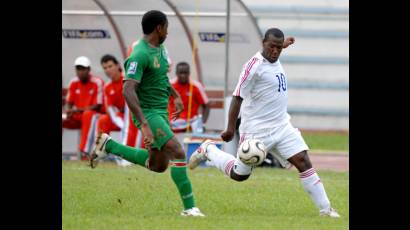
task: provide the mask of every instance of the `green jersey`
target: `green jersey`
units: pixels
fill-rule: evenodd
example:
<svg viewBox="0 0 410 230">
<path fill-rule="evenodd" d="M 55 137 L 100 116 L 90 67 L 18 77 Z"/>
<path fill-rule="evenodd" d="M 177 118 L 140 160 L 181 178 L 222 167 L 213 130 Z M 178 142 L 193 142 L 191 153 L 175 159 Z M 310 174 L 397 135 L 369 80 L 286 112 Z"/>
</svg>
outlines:
<svg viewBox="0 0 410 230">
<path fill-rule="evenodd" d="M 145 39 L 140 39 L 137 45 L 135 45 L 131 54 L 125 61 L 124 65 L 126 74 L 126 79 L 133 79 L 139 82 L 136 92 L 139 100 L 141 108 L 145 115 L 145 112 L 154 111 L 160 111 L 167 112 L 169 96 L 170 96 L 171 88 L 167 74 L 169 66 L 167 54 L 163 45 L 162 44 L 158 47 L 152 47 Z"/>
</svg>

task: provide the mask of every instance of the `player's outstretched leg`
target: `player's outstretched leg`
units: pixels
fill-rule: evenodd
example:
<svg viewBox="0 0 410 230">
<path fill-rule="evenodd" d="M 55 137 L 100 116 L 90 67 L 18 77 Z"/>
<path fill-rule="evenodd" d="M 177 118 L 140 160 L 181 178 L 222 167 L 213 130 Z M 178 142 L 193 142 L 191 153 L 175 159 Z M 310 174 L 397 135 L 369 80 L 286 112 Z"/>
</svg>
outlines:
<svg viewBox="0 0 410 230">
<path fill-rule="evenodd" d="M 99 133 L 96 139 L 95 146 L 92 152 L 90 159 L 90 166 L 94 169 L 97 165 L 98 161 L 106 157 L 108 153 L 113 154 L 127 160 L 135 164 L 142 165 L 140 166 L 146 167 L 147 163 L 146 163 L 149 156 L 148 150 L 144 149 L 134 148 L 120 144 L 111 139 L 110 135 L 103 133 Z"/>
<path fill-rule="evenodd" d="M 232 179 L 238 181 L 243 181 L 249 178 L 252 171 L 252 167 L 245 164 L 237 158 L 234 157 L 234 156 L 219 149 L 212 140 L 207 140 L 200 145 L 200 146 L 191 156 L 189 162 L 189 168 L 194 169 L 202 162 L 208 160 L 212 162 L 212 166 L 217 168 L 226 175 Z"/>
<path fill-rule="evenodd" d="M 328 216 L 337 218 L 341 216 L 332 208 L 329 200 L 326 193 L 323 185 L 318 175 L 312 165 L 308 156 L 307 151 L 302 151 L 287 160 L 294 165 L 298 169 L 302 185 L 307 193 L 308 193 L 315 204 L 320 210 L 320 216 Z"/>
<path fill-rule="evenodd" d="M 173 136 L 164 146 L 163 150 L 172 158 L 171 163 L 171 177 L 177 188 L 179 192 L 181 199 L 183 203 L 184 209 L 181 213 L 182 216 L 197 216 L 201 217 L 205 216 L 195 205 L 194 195 L 192 190 L 192 186 L 187 174 L 186 165 L 187 165 L 185 153 L 177 139 Z"/>
</svg>

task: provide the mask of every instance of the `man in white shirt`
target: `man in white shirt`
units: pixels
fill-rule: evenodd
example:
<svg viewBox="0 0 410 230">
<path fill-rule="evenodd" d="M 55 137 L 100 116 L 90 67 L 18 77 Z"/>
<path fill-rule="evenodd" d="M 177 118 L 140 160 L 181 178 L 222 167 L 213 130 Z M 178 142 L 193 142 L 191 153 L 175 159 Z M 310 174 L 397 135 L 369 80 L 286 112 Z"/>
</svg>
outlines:
<svg viewBox="0 0 410 230">
<path fill-rule="evenodd" d="M 234 91 L 229 111 L 229 119 L 227 129 L 221 134 L 221 138 L 227 142 L 231 141 L 234 135 L 236 122 L 240 111 L 241 113 L 241 124 L 239 128 L 240 138 L 240 143 L 247 139 L 260 139 L 266 147 L 266 152 L 270 152 L 279 157 L 282 164 L 292 164 L 299 170 L 301 183 L 320 211 L 320 215 L 334 217 L 340 217 L 338 213 L 333 209 L 318 175 L 313 168 L 307 153 L 308 147 L 298 129 L 294 128 L 290 122 L 290 117 L 287 111 L 287 103 L 288 99 L 286 75 L 279 60 L 280 55 L 285 41 L 283 32 L 275 27 L 266 31 L 263 41 L 263 51 L 257 53 L 244 65 L 237 85 Z M 252 171 L 252 167 L 242 162 L 239 158 L 218 149 L 211 140 L 207 140 L 194 152 L 189 161 L 189 167 L 194 170 L 202 161 L 208 161 L 232 179 L 238 181 L 243 181 L 249 178 Z"/>
</svg>

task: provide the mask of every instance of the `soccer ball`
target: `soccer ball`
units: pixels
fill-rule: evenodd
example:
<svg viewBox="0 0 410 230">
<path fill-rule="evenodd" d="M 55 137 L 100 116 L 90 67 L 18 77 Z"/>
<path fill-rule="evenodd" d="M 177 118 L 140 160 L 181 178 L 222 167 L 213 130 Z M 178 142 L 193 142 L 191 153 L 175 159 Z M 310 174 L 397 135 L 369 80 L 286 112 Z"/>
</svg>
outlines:
<svg viewBox="0 0 410 230">
<path fill-rule="evenodd" d="M 240 146 L 237 153 L 239 157 L 240 160 L 244 163 L 250 166 L 255 166 L 259 165 L 263 162 L 266 157 L 265 146 L 262 141 L 261 141 L 257 139 L 248 139 L 244 141 L 243 142 Z"/>
</svg>

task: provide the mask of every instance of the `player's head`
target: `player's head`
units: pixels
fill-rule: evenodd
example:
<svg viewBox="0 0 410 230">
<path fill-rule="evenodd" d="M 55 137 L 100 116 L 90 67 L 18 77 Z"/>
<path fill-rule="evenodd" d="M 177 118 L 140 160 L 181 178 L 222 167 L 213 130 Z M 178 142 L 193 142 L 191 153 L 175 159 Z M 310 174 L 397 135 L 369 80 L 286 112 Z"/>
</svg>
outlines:
<svg viewBox="0 0 410 230">
<path fill-rule="evenodd" d="M 101 58 L 101 61 L 100 61 L 105 73 L 109 78 L 113 80 L 117 80 L 120 78 L 122 69 L 121 70 L 121 66 L 117 60 L 113 55 L 107 54 Z"/>
<path fill-rule="evenodd" d="M 89 79 L 89 75 L 91 67 L 91 63 L 89 59 L 88 58 L 84 56 L 77 57 L 74 63 L 75 68 L 77 77 L 83 82 L 87 82 Z"/>
<path fill-rule="evenodd" d="M 176 66 L 176 73 L 178 81 L 181 84 L 187 84 L 189 82 L 190 68 L 189 64 L 186 62 L 179 62 Z"/>
<path fill-rule="evenodd" d="M 269 28 L 265 33 L 265 35 L 263 41 L 263 48 L 264 56 L 271 62 L 276 62 L 280 55 L 283 47 L 284 40 L 284 36 L 283 32 L 279 29 L 275 28 Z"/>
<path fill-rule="evenodd" d="M 143 32 L 146 36 L 153 33 L 157 36 L 159 40 L 159 44 L 162 44 L 165 40 L 167 36 L 168 21 L 166 16 L 163 12 L 155 10 L 152 10 L 147 12 L 143 15 L 141 23 L 142 25 Z"/>
</svg>

